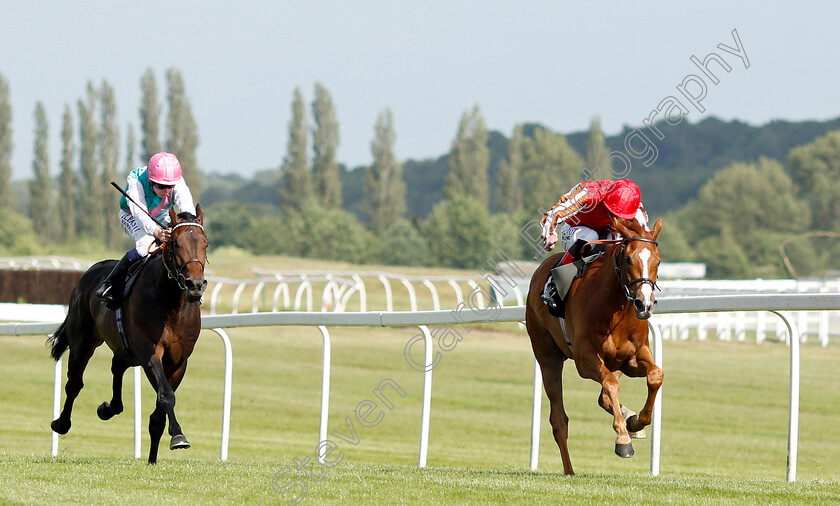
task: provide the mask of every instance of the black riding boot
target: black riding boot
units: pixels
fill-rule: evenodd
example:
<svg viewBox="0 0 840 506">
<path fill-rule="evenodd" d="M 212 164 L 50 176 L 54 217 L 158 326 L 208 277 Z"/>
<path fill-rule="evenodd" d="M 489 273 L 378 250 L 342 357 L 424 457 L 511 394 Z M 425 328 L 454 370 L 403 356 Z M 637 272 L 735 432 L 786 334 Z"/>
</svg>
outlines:
<svg viewBox="0 0 840 506">
<path fill-rule="evenodd" d="M 117 263 L 113 269 L 96 292 L 97 296 L 110 304 L 114 303 L 116 298 L 120 296 L 114 293 L 115 289 L 113 285 L 117 285 L 116 290 L 120 290 L 123 283 L 126 272 L 133 263 L 133 259 L 129 257 L 131 252 L 125 254 Z"/>
</svg>

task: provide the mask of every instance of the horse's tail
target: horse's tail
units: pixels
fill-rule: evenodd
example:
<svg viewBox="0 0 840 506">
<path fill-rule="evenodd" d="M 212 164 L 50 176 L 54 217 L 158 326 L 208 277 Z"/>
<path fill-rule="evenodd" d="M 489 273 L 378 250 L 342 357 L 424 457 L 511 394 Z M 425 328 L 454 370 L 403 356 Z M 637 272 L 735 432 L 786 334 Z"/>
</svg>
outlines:
<svg viewBox="0 0 840 506">
<path fill-rule="evenodd" d="M 48 337 L 48 343 L 51 347 L 51 355 L 55 361 L 58 361 L 62 355 L 69 347 L 69 340 L 66 331 L 66 320 L 59 327 L 52 336 Z"/>
</svg>

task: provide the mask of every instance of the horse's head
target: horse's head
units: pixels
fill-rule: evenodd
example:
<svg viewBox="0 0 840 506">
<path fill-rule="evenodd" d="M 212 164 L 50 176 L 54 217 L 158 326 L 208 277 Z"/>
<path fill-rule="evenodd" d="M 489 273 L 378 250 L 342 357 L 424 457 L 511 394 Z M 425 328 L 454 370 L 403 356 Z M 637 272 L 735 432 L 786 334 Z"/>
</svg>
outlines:
<svg viewBox="0 0 840 506">
<path fill-rule="evenodd" d="M 187 213 L 175 214 L 171 207 L 169 212 L 172 230 L 172 235 L 166 247 L 164 262 L 168 275 L 176 281 L 181 289 L 185 291 L 188 301 L 193 302 L 199 301 L 203 295 L 207 285 L 204 272 L 208 242 L 203 226 L 203 211 L 198 204 L 196 208 L 197 217 Z"/>
<path fill-rule="evenodd" d="M 613 228 L 622 236 L 623 240 L 614 257 L 615 271 L 624 290 L 627 300 L 633 302 L 636 315 L 639 319 L 646 320 L 650 317 L 656 304 L 656 300 L 653 292 L 655 287 L 661 258 L 656 240 L 662 225 L 661 218 L 656 221 L 652 230 L 647 232 L 636 220 L 626 220 L 615 217 L 612 221 Z"/>
</svg>

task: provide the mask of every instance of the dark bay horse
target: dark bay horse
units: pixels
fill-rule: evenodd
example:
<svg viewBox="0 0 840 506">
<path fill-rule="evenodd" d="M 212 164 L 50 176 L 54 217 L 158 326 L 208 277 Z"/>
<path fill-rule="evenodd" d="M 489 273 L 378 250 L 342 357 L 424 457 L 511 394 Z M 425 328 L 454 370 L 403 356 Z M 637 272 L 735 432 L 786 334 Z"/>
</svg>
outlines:
<svg viewBox="0 0 840 506">
<path fill-rule="evenodd" d="M 574 474 L 567 446 L 568 420 L 563 403 L 562 372 L 565 359 L 573 359 L 580 376 L 598 382 L 602 387 L 598 400 L 599 405 L 613 417 L 613 427 L 617 434 L 614 452 L 621 457 L 630 457 L 634 454 L 630 437 L 649 426 L 655 397 L 662 383 L 663 373 L 655 363 L 649 346 L 647 321 L 656 302 L 653 295 L 660 258 L 656 240 L 661 228 L 661 219 L 657 220 L 652 231 L 647 231 L 635 221 L 613 218 L 611 226 L 624 239 L 610 242 L 605 254 L 590 264 L 581 277 L 573 282 L 566 300 L 566 328 L 571 341 L 571 347 L 566 343 L 559 319 L 551 315 L 541 299 L 541 294 L 552 269 L 559 260 L 560 254 L 552 255 L 539 266 L 532 277 L 526 304 L 526 326 L 535 356 L 540 366 L 545 390 L 550 402 L 550 421 L 555 439 L 560 450 L 565 474 Z M 619 377 L 622 373 L 634 377 L 647 377 L 648 394 L 646 403 L 637 416 L 622 406 L 619 400 Z"/>
<path fill-rule="evenodd" d="M 83 387 L 83 373 L 96 348 L 105 342 L 112 351 L 113 397 L 98 407 L 97 414 L 104 421 L 123 411 L 122 380 L 127 367 L 140 365 L 157 394 L 156 405 L 149 422 L 151 441 L 149 463 L 156 463 L 160 440 L 168 417 L 171 449 L 189 448 L 189 443 L 175 417 L 175 393 L 184 375 L 188 359 L 193 350 L 201 328 L 199 303 L 207 284 L 204 274 L 208 241 L 203 228 L 203 211 L 196 205 L 197 217 L 185 212 L 177 215 L 170 209 L 172 234 L 162 253 L 153 255 L 140 272 L 129 297 L 123 305 L 122 319 L 125 338 L 125 343 L 118 332 L 114 311 L 95 295 L 96 289 L 113 268 L 115 260 L 98 262 L 83 275 L 72 293 L 67 317 L 49 341 L 53 358 L 57 360 L 69 348 L 65 404 L 59 417 L 50 424 L 57 434 L 66 434 L 71 426 L 71 413 L 74 401 Z"/>
</svg>

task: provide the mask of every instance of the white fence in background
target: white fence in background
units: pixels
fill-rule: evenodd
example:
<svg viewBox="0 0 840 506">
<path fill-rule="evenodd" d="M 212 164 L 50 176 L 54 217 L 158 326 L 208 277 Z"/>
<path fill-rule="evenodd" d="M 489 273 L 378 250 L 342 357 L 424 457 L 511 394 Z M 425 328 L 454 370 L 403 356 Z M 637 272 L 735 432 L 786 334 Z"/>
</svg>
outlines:
<svg viewBox="0 0 840 506">
<path fill-rule="evenodd" d="M 225 344 L 225 374 L 220 458 L 227 461 L 231 401 L 232 349 L 224 329 L 238 327 L 273 326 L 314 326 L 320 330 L 323 341 L 322 391 L 319 442 L 327 439 L 331 361 L 331 344 L 328 326 L 418 326 L 424 336 L 426 370 L 424 374 L 423 400 L 418 465 L 425 468 L 427 457 L 432 389 L 433 339 L 427 326 L 434 324 L 474 323 L 488 321 L 487 311 L 474 310 L 456 313 L 451 311 L 332 313 L 304 312 L 258 313 L 252 314 L 204 316 L 201 327 L 212 330 L 221 336 Z M 840 309 L 840 294 L 775 294 L 771 295 L 743 295 L 667 298 L 660 299 L 656 317 L 650 321 L 655 362 L 662 367 L 662 336 L 656 321 L 663 315 L 679 313 L 710 313 L 733 311 L 768 311 L 779 316 L 791 335 L 798 335 L 796 323 L 789 311 L 824 311 Z M 792 339 L 788 341 L 790 348 L 790 401 L 787 450 L 787 481 L 795 481 L 798 447 L 799 389 L 799 339 Z M 530 464 L 532 470 L 537 467 L 538 461 L 542 392 L 539 367 L 534 360 L 534 372 Z M 661 438 L 661 389 L 654 408 L 651 430 L 651 473 L 658 476 Z M 19 335 L 48 334 L 56 329 L 57 323 L 0 323 L 0 335 Z M 135 457 L 140 458 L 140 433 L 139 368 L 135 368 Z M 524 306 L 500 307 L 491 321 L 521 321 L 524 317 Z M 55 392 L 54 417 L 58 416 L 61 394 L 61 360 L 55 366 Z M 57 453 L 57 435 L 53 434 L 53 456 Z"/>
</svg>

